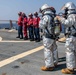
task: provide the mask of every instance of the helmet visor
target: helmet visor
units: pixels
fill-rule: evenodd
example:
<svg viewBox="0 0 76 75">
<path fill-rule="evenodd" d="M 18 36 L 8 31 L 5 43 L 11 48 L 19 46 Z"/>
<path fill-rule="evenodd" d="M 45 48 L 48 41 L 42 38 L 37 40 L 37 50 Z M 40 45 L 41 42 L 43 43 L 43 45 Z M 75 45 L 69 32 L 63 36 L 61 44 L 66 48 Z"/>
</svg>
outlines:
<svg viewBox="0 0 76 75">
<path fill-rule="evenodd" d="M 65 8 L 66 10 L 65 3 L 60 10 L 65 10 Z"/>
</svg>

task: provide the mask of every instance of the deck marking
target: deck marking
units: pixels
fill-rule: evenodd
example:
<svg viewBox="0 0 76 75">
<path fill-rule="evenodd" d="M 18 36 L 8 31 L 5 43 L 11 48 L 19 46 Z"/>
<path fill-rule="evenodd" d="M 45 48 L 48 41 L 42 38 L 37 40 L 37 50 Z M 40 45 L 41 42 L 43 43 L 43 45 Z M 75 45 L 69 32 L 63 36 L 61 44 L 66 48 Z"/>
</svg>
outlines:
<svg viewBox="0 0 76 75">
<path fill-rule="evenodd" d="M 42 49 L 45 47 L 42 46 L 38 47 L 34 49 L 27 51 L 17 55 L 11 57 L 4 60 L 0 61 L 0 67 L 2 67 L 15 61 L 26 56 L 38 51 L 42 50 Z"/>
<path fill-rule="evenodd" d="M 0 37 L 0 41 L 2 41 L 2 37 Z"/>
<path fill-rule="evenodd" d="M 13 41 L 9 40 L 2 40 L 4 41 L 0 41 L 1 42 L 12 42 L 16 43 L 23 42 L 31 42 L 29 41 L 24 41 L 26 40 L 22 41 L 18 41 L 12 40 Z"/>
<path fill-rule="evenodd" d="M 10 29 L 12 30 L 8 30 L 8 32 L 16 32 L 16 30 L 14 29 Z"/>
</svg>

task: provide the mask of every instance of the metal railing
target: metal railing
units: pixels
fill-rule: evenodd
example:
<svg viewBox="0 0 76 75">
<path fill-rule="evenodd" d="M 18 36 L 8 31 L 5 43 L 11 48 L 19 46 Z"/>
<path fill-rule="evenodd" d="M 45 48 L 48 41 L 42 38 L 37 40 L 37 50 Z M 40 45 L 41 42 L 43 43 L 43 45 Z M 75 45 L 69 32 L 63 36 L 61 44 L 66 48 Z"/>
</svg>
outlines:
<svg viewBox="0 0 76 75">
<path fill-rule="evenodd" d="M 17 20 L 0 20 L 0 29 L 3 28 L 12 29 L 13 28 L 17 29 Z M 6 26 L 6 24 L 7 24 L 7 25 Z"/>
</svg>

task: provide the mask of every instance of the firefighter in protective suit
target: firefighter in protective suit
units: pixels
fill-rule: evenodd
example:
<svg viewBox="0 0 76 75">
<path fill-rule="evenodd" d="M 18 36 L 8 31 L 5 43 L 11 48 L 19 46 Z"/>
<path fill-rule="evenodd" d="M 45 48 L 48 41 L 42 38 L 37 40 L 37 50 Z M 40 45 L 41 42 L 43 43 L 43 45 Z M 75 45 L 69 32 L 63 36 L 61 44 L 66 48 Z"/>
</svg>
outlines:
<svg viewBox="0 0 76 75">
<path fill-rule="evenodd" d="M 42 29 L 43 33 L 43 38 L 44 52 L 45 62 L 45 66 L 43 66 L 42 65 L 41 70 L 46 71 L 50 71 L 54 70 L 55 66 L 57 66 L 58 60 L 58 54 L 56 42 L 54 35 L 53 21 L 54 19 L 54 12 L 52 12 L 51 8 L 49 8 L 51 7 L 46 4 L 44 4 L 40 9 L 41 14 L 42 12 L 42 17 L 39 23 L 39 27 Z"/>
<path fill-rule="evenodd" d="M 60 18 L 61 23 L 65 25 L 66 27 L 66 34 L 68 37 L 66 39 L 66 45 L 65 43 L 66 51 L 66 64 L 67 68 L 63 69 L 62 68 L 62 73 L 67 74 L 73 74 L 74 72 L 75 67 L 76 69 L 76 6 L 73 4 L 75 3 L 69 2 L 65 4 L 62 8 L 63 11 L 64 9 L 65 13 L 65 18 L 61 17 Z"/>
</svg>

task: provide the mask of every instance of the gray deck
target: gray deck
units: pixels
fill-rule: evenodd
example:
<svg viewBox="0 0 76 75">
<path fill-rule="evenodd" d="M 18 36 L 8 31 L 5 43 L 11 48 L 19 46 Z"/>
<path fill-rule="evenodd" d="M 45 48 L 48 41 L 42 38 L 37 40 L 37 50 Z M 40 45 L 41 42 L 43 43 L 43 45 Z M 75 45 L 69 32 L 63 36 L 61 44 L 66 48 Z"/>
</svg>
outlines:
<svg viewBox="0 0 76 75">
<path fill-rule="evenodd" d="M 44 65 L 44 60 L 43 49 L 34 53 L 31 54 L 15 61 L 9 64 L 2 67 L 0 67 L 0 75 L 66 75 L 61 73 L 61 69 L 66 67 L 65 62 L 65 52 L 64 43 L 57 42 L 58 46 L 59 61 L 58 66 L 53 70 L 55 71 L 41 71 L 40 67 Z M 7 40 L 7 42 L 1 42 L 0 43 L 0 61 L 4 60 L 16 55 L 20 54 L 24 52 L 26 52 L 32 49 L 36 48 L 40 46 L 42 46 L 42 41 L 37 43 L 35 42 L 8 42 L 9 41 L 13 41 L 11 40 L 18 41 L 25 41 L 23 40 L 22 40 L 15 38 L 17 35 L 17 31 L 9 32 L 5 30 L 0 30 L 0 38 L 1 36 L 3 40 L 1 41 Z M 76 74 L 72 74 L 75 75 L 76 75 Z"/>
</svg>

